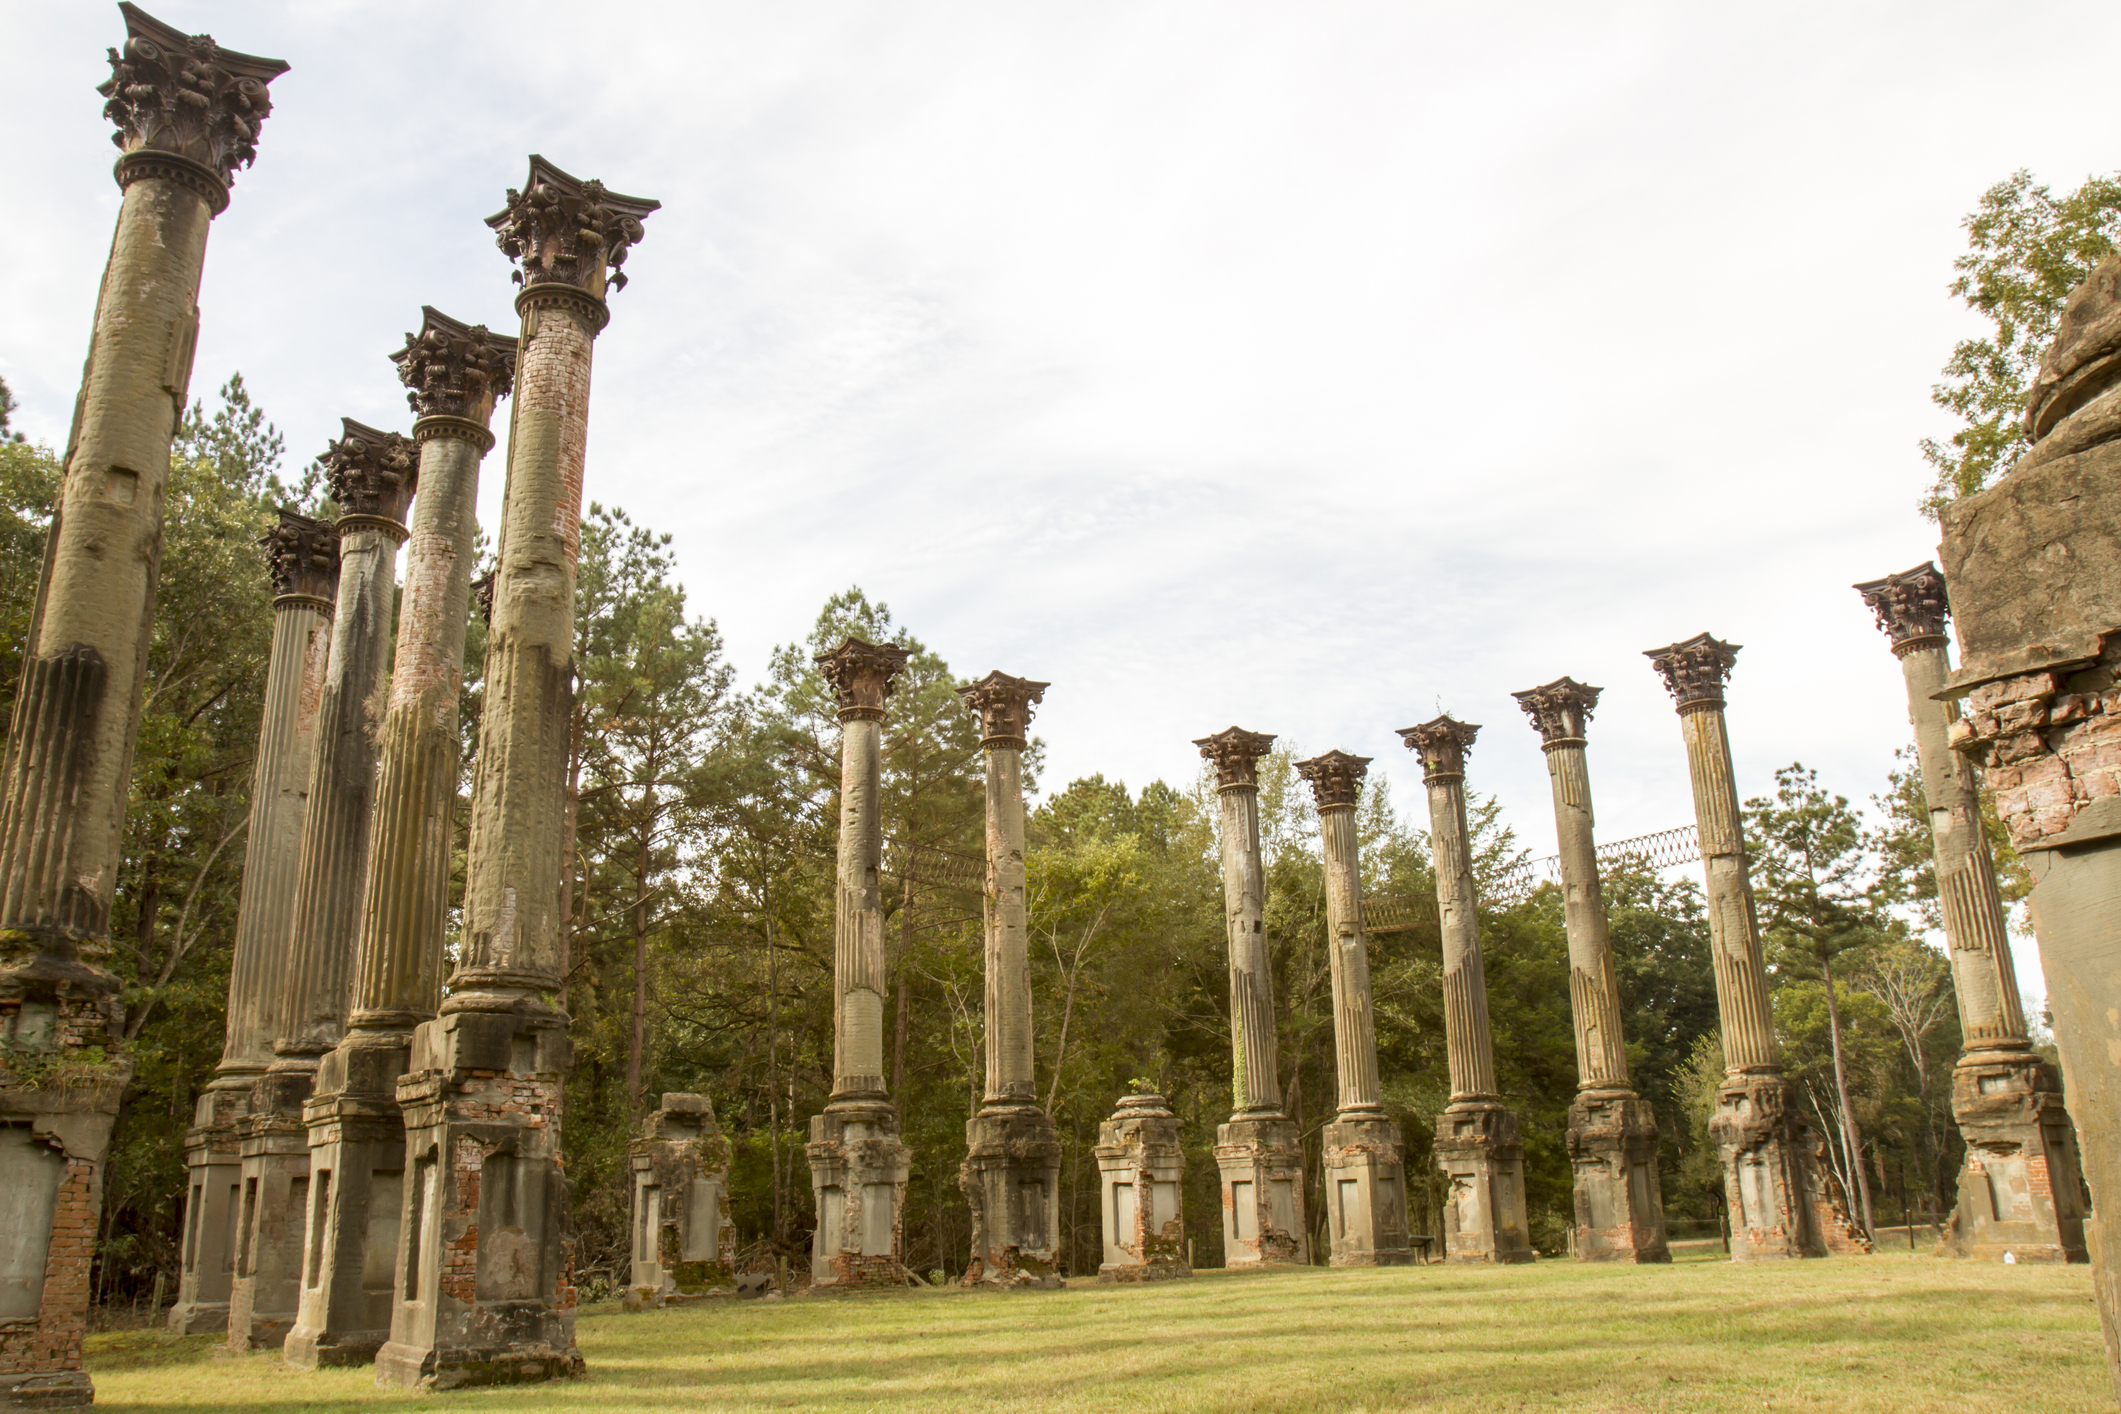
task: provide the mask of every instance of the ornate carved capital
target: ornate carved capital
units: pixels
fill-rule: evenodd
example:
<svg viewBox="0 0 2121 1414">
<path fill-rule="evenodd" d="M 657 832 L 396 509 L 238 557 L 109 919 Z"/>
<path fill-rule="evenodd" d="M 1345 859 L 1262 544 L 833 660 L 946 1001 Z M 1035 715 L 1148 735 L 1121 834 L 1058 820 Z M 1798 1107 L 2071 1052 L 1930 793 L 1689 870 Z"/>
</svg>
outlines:
<svg viewBox="0 0 2121 1414">
<path fill-rule="evenodd" d="M 282 507 L 277 525 L 259 540 L 265 549 L 277 599 L 304 598 L 331 603 L 335 600 L 338 571 L 338 539 L 331 523 L 312 519 Z"/>
<path fill-rule="evenodd" d="M 980 716 L 983 748 L 1011 747 L 1022 749 L 1025 745 L 1033 704 L 1040 702 L 1049 683 L 1021 679 L 994 670 L 981 680 L 958 688 L 958 694 L 968 708 Z"/>
<path fill-rule="evenodd" d="M 1445 714 L 1423 724 L 1397 731 L 1408 749 L 1416 752 L 1422 764 L 1425 782 L 1463 777 L 1465 759 L 1480 729 L 1478 725 L 1458 721 Z"/>
<path fill-rule="evenodd" d="M 611 193 L 600 182 L 578 180 L 534 153 L 524 189 L 509 189 L 506 208 L 486 221 L 497 233 L 498 246 L 521 267 L 513 278 L 526 286 L 560 282 L 602 299 L 608 278 L 611 290 L 623 289 L 628 281 L 621 268 L 632 245 L 643 237 L 642 221 L 660 206 L 658 201 Z"/>
<path fill-rule="evenodd" d="M 1337 808 L 1352 808 L 1357 804 L 1361 786 L 1372 758 L 1354 756 L 1336 749 L 1296 764 L 1297 771 L 1311 786 L 1315 802 L 1320 812 Z"/>
<path fill-rule="evenodd" d="M 417 472 L 416 443 L 401 434 L 374 429 L 349 418 L 341 418 L 345 435 L 320 457 L 333 495 L 345 515 L 372 517 L 402 523 L 416 486 Z"/>
<path fill-rule="evenodd" d="M 493 570 L 470 582 L 470 588 L 472 599 L 483 621 L 490 626 L 492 620 L 497 573 Z"/>
<path fill-rule="evenodd" d="M 1879 629 L 1888 636 L 1896 656 L 1917 648 L 1942 644 L 1949 607 L 1946 583 L 1933 561 L 1875 581 L 1853 585 L 1875 616 Z"/>
<path fill-rule="evenodd" d="M 1724 704 L 1724 687 L 1741 646 L 1715 639 L 1705 632 L 1692 638 L 1646 652 L 1674 699 L 1677 709 L 1683 713 L 1695 709 L 1721 708 Z"/>
<path fill-rule="evenodd" d="M 188 36 L 150 16 L 131 3 L 119 5 L 129 33 L 123 52 L 108 50 L 112 76 L 96 90 L 107 99 L 103 115 L 119 127 L 112 140 L 127 155 L 118 166 L 121 185 L 144 176 L 169 176 L 193 186 L 218 212 L 225 207 L 234 169 L 252 163 L 261 126 L 272 108 L 266 84 L 290 67 L 283 61 L 244 54 L 222 48 L 208 35 Z"/>
<path fill-rule="evenodd" d="M 1511 694 L 1539 731 L 1547 749 L 1564 744 L 1581 744 L 1585 738 L 1587 725 L 1602 692 L 1601 688 L 1590 686 L 1565 676 L 1548 684 Z"/>
<path fill-rule="evenodd" d="M 1215 764 L 1218 790 L 1236 787 L 1257 787 L 1256 762 L 1271 750 L 1275 734 L 1255 733 L 1233 726 L 1211 736 L 1193 740 L 1202 757 Z"/>
<path fill-rule="evenodd" d="M 882 719 L 885 705 L 911 654 L 909 649 L 893 645 L 875 645 L 849 636 L 840 646 L 815 659 L 833 691 L 841 720 Z"/>
<path fill-rule="evenodd" d="M 425 305 L 421 331 L 406 336 L 406 346 L 391 356 L 408 391 L 408 402 L 419 419 L 437 417 L 472 422 L 482 429 L 488 426 L 496 402 L 510 392 L 517 349 L 515 337 L 494 334 L 484 326 L 467 326 Z"/>
</svg>

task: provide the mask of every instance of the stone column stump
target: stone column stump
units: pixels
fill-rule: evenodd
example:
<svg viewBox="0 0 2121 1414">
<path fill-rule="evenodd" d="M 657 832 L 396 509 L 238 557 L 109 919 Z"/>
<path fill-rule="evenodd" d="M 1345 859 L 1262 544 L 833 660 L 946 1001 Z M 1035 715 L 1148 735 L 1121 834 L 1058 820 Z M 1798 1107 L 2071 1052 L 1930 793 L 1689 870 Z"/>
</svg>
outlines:
<svg viewBox="0 0 2121 1414">
<path fill-rule="evenodd" d="M 729 1218 L 727 1193 L 731 1145 L 718 1126 L 710 1098 L 698 1094 L 665 1093 L 628 1148 L 633 1180 L 633 1248 L 628 1298 L 629 1309 L 735 1289 L 735 1228 Z"/>
<path fill-rule="evenodd" d="M 1183 1212 L 1184 1159 L 1181 1124 L 1162 1095 L 1141 1092 L 1123 1098 L 1109 1119 L 1102 1122 L 1095 1154 L 1100 1171 L 1103 1259 L 1098 1272 L 1100 1282 L 1131 1283 L 1191 1277 Z"/>
</svg>

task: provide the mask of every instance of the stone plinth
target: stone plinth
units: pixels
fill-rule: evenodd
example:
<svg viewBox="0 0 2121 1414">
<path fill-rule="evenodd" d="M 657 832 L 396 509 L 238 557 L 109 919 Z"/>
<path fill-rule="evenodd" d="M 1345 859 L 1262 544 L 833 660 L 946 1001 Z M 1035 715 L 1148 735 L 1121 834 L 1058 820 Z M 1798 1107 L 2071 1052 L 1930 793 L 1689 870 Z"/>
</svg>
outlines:
<svg viewBox="0 0 2121 1414">
<path fill-rule="evenodd" d="M 2073 1129 L 2063 1108 L 2059 1075 L 2030 1046 L 2002 901 L 1971 762 L 1949 748 L 1952 731 L 1961 718 L 1957 704 L 1942 697 L 1951 674 L 1945 626 L 1950 610 L 1946 583 L 1933 564 L 1854 586 L 1874 613 L 1902 668 L 1930 819 L 1940 908 L 1949 949 L 1964 1047 L 1953 1077 L 1954 1116 L 1968 1149 L 1942 1250 L 1948 1255 L 1996 1260 L 2087 1261 L 2080 1173 Z"/>
<path fill-rule="evenodd" d="M 251 1089 L 247 1083 L 242 1089 L 204 1090 L 195 1104 L 193 1125 L 185 1134 L 187 1176 L 178 1299 L 168 1318 L 167 1329 L 175 1335 L 226 1333 L 236 1253 L 236 1218 L 240 1208 L 241 1167 L 240 1127 L 250 1111 Z"/>
<path fill-rule="evenodd" d="M 659 1108 L 644 1119 L 640 1136 L 628 1148 L 633 1181 L 633 1243 L 629 1283 L 634 1304 L 661 1304 L 671 1299 L 734 1289 L 735 1229 L 728 1216 L 728 1181 L 731 1147 L 716 1122 L 711 1100 L 701 1094 L 665 1093 Z"/>
<path fill-rule="evenodd" d="M 966 1122 L 968 1154 L 960 1169 L 960 1184 L 973 1218 L 972 1258 L 963 1279 L 963 1285 L 1058 1287 L 1065 1284 L 1060 1262 L 1059 1203 L 1060 1145 L 1053 1123 L 1042 1109 L 1028 1107 L 984 1111 Z"/>
<path fill-rule="evenodd" d="M 1436 1164 L 1448 1183 L 1442 1210 L 1442 1245 L 1445 1259 L 1452 1262 L 1517 1264 L 1537 1259 L 1529 1241 L 1523 1170 L 1523 1147 L 1516 1117 L 1496 1101 L 1454 1100 L 1438 1118 L 1433 1147 Z"/>
<path fill-rule="evenodd" d="M 81 1366 L 103 1167 L 119 1094 L 127 1079 L 117 981 L 105 968 L 163 537 L 171 442 L 185 406 L 199 326 L 197 295 L 210 222 L 226 207 L 233 171 L 249 163 L 270 104 L 266 86 L 288 66 L 180 33 L 126 3 L 124 51 L 110 50 L 112 77 L 99 88 L 121 152 L 114 173 L 123 194 L 95 316 L 0 772 L 0 1019 L 9 1049 L 0 1066 L 0 1326 L 0 1405 L 67 1408 L 92 1402 L 93 1384 Z"/>
<path fill-rule="evenodd" d="M 1566 677 L 1513 695 L 1540 733 L 1550 775 L 1563 879 L 1564 915 L 1570 955 L 1570 997 L 1579 1076 L 1577 1096 L 1569 1111 L 1567 1143 L 1573 1166 L 1577 1256 L 1582 1260 L 1669 1261 L 1657 1160 L 1658 1133 L 1653 1111 L 1637 1097 L 1630 1084 L 1621 1019 L 1621 1005 L 1596 850 L 1586 753 L 1586 731 L 1602 690 Z"/>
<path fill-rule="evenodd" d="M 899 1287 L 908 1284 L 901 1256 L 904 1191 L 910 1172 L 910 1152 L 899 1137 L 896 1111 L 887 1103 L 838 1102 L 811 1120 L 807 1156 L 812 1175 L 817 1227 L 813 1241 L 812 1286 L 838 1289 L 871 1286 Z"/>
<path fill-rule="evenodd" d="M 1344 1112 L 1323 1130 L 1323 1179 L 1331 1246 L 1330 1264 L 1335 1267 L 1405 1265 L 1415 1261 L 1409 1244 L 1402 1136 L 1398 1124 L 1382 1114 L 1367 1116 Z"/>
<path fill-rule="evenodd" d="M 1776 1259 L 1826 1255 L 1814 1208 L 1820 1183 L 1812 1171 L 1813 1139 L 1784 1071 L 1769 1002 L 1766 972 L 1742 829 L 1742 814 L 1724 714 L 1724 687 L 1740 647 L 1703 634 L 1647 653 L 1675 701 L 1687 753 L 1705 877 L 1705 891 L 1726 1074 L 1710 1129 L 1723 1164 L 1733 1260 Z"/>
<path fill-rule="evenodd" d="M 1110 1118 L 1102 1122 L 1095 1152 L 1100 1172 L 1103 1252 L 1098 1278 L 1104 1282 L 1145 1282 L 1191 1276 L 1183 1211 L 1184 1159 L 1181 1124 L 1162 1095 L 1144 1093 L 1124 1097 Z"/>
<path fill-rule="evenodd" d="M 1218 1126 L 1214 1153 L 1220 1175 L 1225 1267 L 1233 1269 L 1256 1268 L 1280 1264 L 1309 1265 L 1309 1246 L 1304 1177 L 1305 1165 L 1299 1130 L 1294 1120 L 1279 1117 L 1235 1119 Z"/>
<path fill-rule="evenodd" d="M 304 1230 L 310 1207 L 309 1147 L 301 1113 L 312 1075 L 305 1071 L 273 1071 L 256 1084 L 249 1113 L 239 1127 L 240 1185 L 237 1214 L 236 1251 L 227 1328 L 230 1347 L 237 1350 L 278 1348 L 293 1326 L 297 1308 Z"/>
<path fill-rule="evenodd" d="M 481 458 L 494 444 L 487 423 L 511 384 L 516 341 L 428 309 L 421 328 L 394 357 L 414 413 L 419 492 L 410 521 L 388 699 L 380 723 L 373 826 L 362 893 L 347 1034 L 319 1063 L 314 1090 L 304 1109 L 319 1197 L 315 1220 L 307 1225 L 298 1318 L 283 1347 L 284 1359 L 299 1366 L 367 1363 L 389 1336 L 406 1147 L 394 1090 L 409 1065 L 411 1031 L 439 1009 L 459 760 L 458 713 Z"/>
</svg>

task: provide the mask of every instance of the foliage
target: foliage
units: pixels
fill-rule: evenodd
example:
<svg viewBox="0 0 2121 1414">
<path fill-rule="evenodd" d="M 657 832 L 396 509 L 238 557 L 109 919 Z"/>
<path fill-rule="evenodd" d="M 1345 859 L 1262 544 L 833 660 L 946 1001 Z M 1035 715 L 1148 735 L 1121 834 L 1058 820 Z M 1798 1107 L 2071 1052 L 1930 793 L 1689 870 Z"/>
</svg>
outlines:
<svg viewBox="0 0 2121 1414">
<path fill-rule="evenodd" d="M 1942 371 L 1947 381 L 1934 386 L 1931 400 L 1956 418 L 1960 427 L 1946 440 L 1924 439 L 1920 448 L 1935 477 L 1920 506 L 1934 520 L 1945 504 L 1978 491 L 2016 458 L 2025 443 L 2020 423 L 2025 394 L 2051 344 L 2066 297 L 2114 247 L 2121 225 L 2121 178 L 2095 177 L 2060 199 L 2023 168 L 1989 188 L 1964 223 L 1969 250 L 1955 260 L 1951 292 L 1991 326 L 1983 335 L 1959 341 Z"/>
<path fill-rule="evenodd" d="M 9 426 L 12 414 L 19 409 L 19 405 L 4 379 L 0 379 L 0 445 L 26 443 L 26 436 L 18 431 L 10 431 Z"/>
</svg>

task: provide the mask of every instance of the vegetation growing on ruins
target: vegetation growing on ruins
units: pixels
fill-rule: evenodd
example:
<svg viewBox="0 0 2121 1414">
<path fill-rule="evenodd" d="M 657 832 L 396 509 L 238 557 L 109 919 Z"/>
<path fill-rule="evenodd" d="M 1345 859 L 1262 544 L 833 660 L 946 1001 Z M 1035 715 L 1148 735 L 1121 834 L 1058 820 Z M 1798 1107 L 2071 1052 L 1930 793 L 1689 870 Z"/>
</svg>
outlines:
<svg viewBox="0 0 2121 1414">
<path fill-rule="evenodd" d="M 584 520 L 570 775 L 574 845 L 564 886 L 573 931 L 567 994 L 576 1048 L 566 1125 L 582 1280 L 592 1293 L 617 1277 L 626 1252 L 625 1144 L 662 1090 L 706 1092 L 735 1144 L 732 1208 L 749 1264 L 802 1256 L 814 1217 L 803 1142 L 830 1085 L 832 897 L 839 727 L 812 657 L 849 633 L 913 651 L 884 730 L 885 904 L 892 973 L 886 1064 L 915 1161 L 907 1215 L 907 1265 L 956 1272 L 971 1237 L 956 1167 L 982 1078 L 978 876 L 983 823 L 978 731 L 953 690 L 965 676 L 856 588 L 830 598 L 807 633 L 775 651 L 758 685 L 740 691 L 714 625 L 686 600 L 669 537 L 599 505 Z M 113 936 L 135 1073 L 126 1095 L 105 1190 L 98 1292 L 125 1301 L 174 1288 L 183 1131 L 219 1051 L 271 610 L 257 539 L 277 503 L 322 510 L 314 475 L 282 479 L 283 439 L 232 377 L 212 414 L 194 406 L 175 450 L 164 568 Z M 1229 1109 L 1227 987 L 1212 789 L 1205 776 L 1133 787 L 1097 776 L 1046 786 L 1028 826 L 1038 1079 L 1065 1146 L 1061 1197 L 1067 1265 L 1088 1272 L 1098 1261 L 1095 1130 L 1119 1095 L 1149 1081 L 1187 1123 L 1189 1229 L 1202 1263 L 1220 1253 L 1212 1130 Z M 1784 1046 L 1850 1190 L 1869 1190 L 1879 1220 L 1948 1210 L 1958 1148 L 1946 1078 L 1960 1039 L 1942 958 L 1907 926 L 1933 905 L 1920 786 L 1904 761 L 1888 763 L 1874 831 L 1797 767 L 1750 810 Z M 1686 875 L 1617 871 L 1606 880 L 1633 1079 L 1660 1119 L 1667 1209 L 1681 1231 L 1714 1232 L 1722 1186 L 1704 1131 L 1716 1075 L 1716 1007 L 1698 886 Z M 1483 911 L 1498 1081 L 1522 1120 L 1534 1240 L 1558 1252 L 1573 1220 L 1564 1117 L 1576 1083 L 1560 895 L 1550 884 Z M 1260 803 L 1287 1103 L 1314 1154 L 1333 1107 L 1333 1042 L 1316 812 L 1291 764 L 1307 747 L 1285 740 L 1262 766 Z M 1384 1098 L 1407 1136 L 1410 1176 L 1429 1176 L 1431 1128 L 1448 1095 L 1434 922 L 1371 939 Z M 0 652 L 21 644 L 58 469 L 50 449 L 0 443 Z M 1375 779 L 1358 808 L 1368 893 L 1431 892 L 1426 833 Z M 1491 887 L 1524 855 L 1493 800 L 1473 802 L 1476 875 Z M 477 742 L 483 625 L 474 615 L 467 655 L 464 780 Z M 1435 1179 L 1411 1182 L 1414 1230 L 1436 1230 Z M 12 691 L 16 665 L 0 662 L 0 693 Z M 1026 783 L 1040 786 L 1035 740 Z"/>
</svg>

